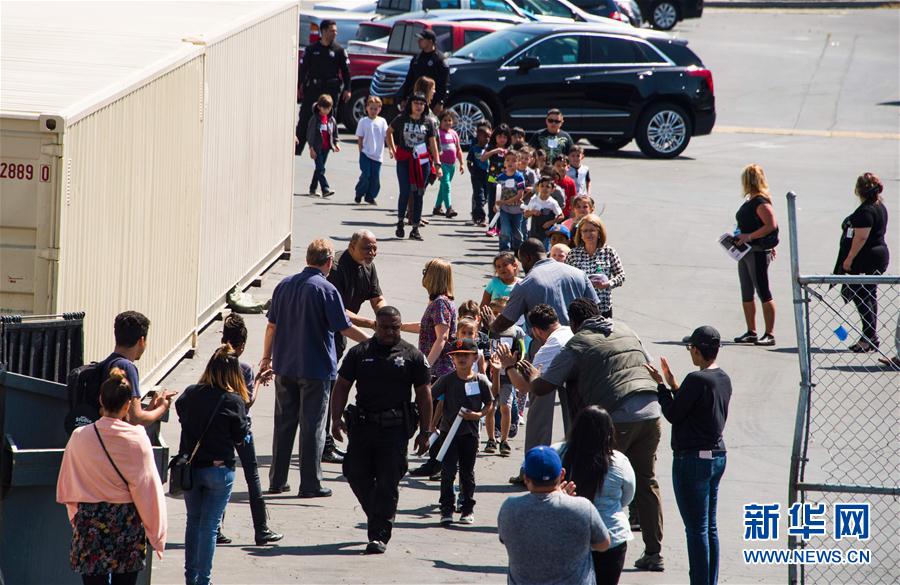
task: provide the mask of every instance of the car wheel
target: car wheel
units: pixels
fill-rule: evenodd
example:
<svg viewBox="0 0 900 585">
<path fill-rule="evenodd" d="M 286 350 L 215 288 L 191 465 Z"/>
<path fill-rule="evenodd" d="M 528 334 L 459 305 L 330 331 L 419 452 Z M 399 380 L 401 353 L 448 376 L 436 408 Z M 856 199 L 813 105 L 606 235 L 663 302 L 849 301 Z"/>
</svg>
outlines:
<svg viewBox="0 0 900 585">
<path fill-rule="evenodd" d="M 654 4 L 651 13 L 650 20 L 653 27 L 659 30 L 669 30 L 674 27 L 678 20 L 679 14 L 678 9 L 674 2 L 667 0 L 663 0 Z"/>
<path fill-rule="evenodd" d="M 589 141 L 594 147 L 603 152 L 613 152 L 622 148 L 630 142 L 632 142 L 630 138 L 625 138 L 618 136 L 612 137 L 593 137 L 588 139 Z"/>
<path fill-rule="evenodd" d="M 358 89 L 352 92 L 350 100 L 343 106 L 342 122 L 346 129 L 351 133 L 355 132 L 358 123 L 362 118 L 366 116 L 365 107 L 365 103 L 369 93 L 368 88 Z"/>
<path fill-rule="evenodd" d="M 455 128 L 460 137 L 461 147 L 466 148 L 474 141 L 477 125 L 482 122 L 486 121 L 492 124 L 493 116 L 489 108 L 486 103 L 477 97 L 464 95 L 453 99 L 448 103 L 448 108 L 456 113 L 458 117 Z"/>
<path fill-rule="evenodd" d="M 691 122 L 684 109 L 676 105 L 668 103 L 660 103 L 651 106 L 641 117 L 635 138 L 640 149 L 646 156 L 654 158 L 674 158 L 683 152 L 689 143 L 692 132 Z"/>
</svg>

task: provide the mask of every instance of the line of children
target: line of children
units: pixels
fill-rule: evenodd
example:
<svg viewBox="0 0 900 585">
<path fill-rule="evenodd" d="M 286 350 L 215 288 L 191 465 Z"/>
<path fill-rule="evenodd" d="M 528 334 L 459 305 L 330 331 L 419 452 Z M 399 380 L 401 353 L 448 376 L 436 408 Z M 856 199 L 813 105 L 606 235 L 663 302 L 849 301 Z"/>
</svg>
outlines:
<svg viewBox="0 0 900 585">
<path fill-rule="evenodd" d="M 458 162 L 460 175 L 465 173 L 459 135 L 453 128 L 458 116 L 453 110 L 445 110 L 440 117 L 440 124 L 438 132 L 438 143 L 440 154 L 440 162 L 443 173 L 440 180 L 439 191 L 433 211 L 433 215 L 446 215 L 449 219 L 459 215 L 452 207 L 451 198 L 451 183 Z M 446 212 L 443 211 L 442 206 L 446 208 Z"/>
<path fill-rule="evenodd" d="M 503 158 L 503 171 L 497 175 L 495 180 L 499 193 L 499 200 L 497 204 L 497 210 L 500 214 L 499 221 L 500 228 L 499 241 L 499 249 L 517 251 L 524 239 L 523 230 L 523 204 L 525 188 L 525 177 L 517 170 L 518 162 L 518 155 L 517 151 L 507 150 Z"/>
<path fill-rule="evenodd" d="M 587 195 L 580 195 L 575 197 L 572 203 L 572 211 L 571 216 L 562 223 L 573 235 L 578 224 L 582 218 L 594 212 L 595 206 L 593 199 Z"/>
<path fill-rule="evenodd" d="M 481 160 L 488 162 L 488 179 L 487 198 L 489 223 L 493 223 L 494 217 L 497 212 L 496 205 L 496 194 L 497 177 L 504 168 L 504 159 L 511 142 L 511 133 L 508 125 L 504 123 L 492 131 L 488 145 L 485 150 L 480 156 Z M 501 230 L 496 225 L 488 230 L 487 234 L 491 236 L 498 236 Z"/>
<path fill-rule="evenodd" d="M 532 197 L 526 206 L 524 212 L 525 217 L 531 218 L 531 225 L 529 237 L 536 238 L 543 242 L 546 250 L 550 250 L 550 239 L 547 231 L 553 226 L 563 221 L 565 217 L 557 201 L 551 197 L 554 187 L 554 181 L 552 175 L 542 175 L 538 183 L 537 196 Z"/>
<path fill-rule="evenodd" d="M 315 163 L 315 167 L 309 190 L 309 196 L 317 196 L 317 187 L 321 187 L 321 197 L 326 198 L 332 196 L 334 192 L 330 187 L 325 175 L 328 156 L 331 151 L 340 152 L 336 118 L 332 115 L 333 101 L 330 95 L 324 93 L 318 98 L 308 125 L 307 136 L 307 143 L 309 147 L 309 155 Z"/>
<path fill-rule="evenodd" d="M 510 456 L 511 448 L 508 442 L 512 417 L 513 402 L 516 398 L 517 393 L 511 382 L 504 372 L 496 356 L 496 352 L 492 350 L 491 374 L 492 390 L 495 401 L 487 410 L 485 422 L 488 438 L 484 449 L 484 453 L 494 453 L 498 448 L 498 444 L 495 439 L 495 424 L 494 409 L 499 403 L 500 417 L 500 432 L 499 451 L 501 456 Z M 501 333 L 491 333 L 492 345 L 496 346 L 502 344 L 508 346 L 511 351 L 520 358 L 525 356 L 525 333 L 519 326 L 513 325 Z M 491 301 L 490 307 L 495 316 L 499 316 L 506 306 L 509 297 L 500 297 Z"/>
<path fill-rule="evenodd" d="M 571 203 L 577 195 L 577 191 L 575 183 L 568 175 L 568 162 L 565 155 L 559 154 L 553 158 L 552 163 L 555 181 L 558 186 L 562 189 L 565 196 L 565 204 L 563 207 L 563 213 L 568 217 L 571 212 Z"/>
<path fill-rule="evenodd" d="M 584 154 L 584 150 L 581 146 L 573 145 L 568 154 L 568 164 L 567 175 L 575 182 L 577 195 L 590 195 L 591 191 L 591 183 L 590 170 L 587 165 L 583 165 Z"/>
<path fill-rule="evenodd" d="M 488 199 L 489 181 L 488 183 L 489 162 L 481 157 L 488 147 L 492 132 L 491 124 L 485 122 L 477 124 L 475 140 L 471 145 L 466 159 L 472 186 L 471 217 L 473 225 L 484 228 L 486 224 L 486 215 L 484 207 Z"/>
<path fill-rule="evenodd" d="M 355 189 L 355 203 L 361 203 L 363 199 L 370 205 L 377 205 L 376 199 L 380 189 L 380 175 L 388 128 L 387 120 L 379 116 L 382 106 L 382 100 L 376 96 L 369 96 L 366 100 L 366 112 L 367 116 L 359 121 L 355 132 L 359 150 L 359 164 L 361 173 Z"/>
<path fill-rule="evenodd" d="M 518 275 L 519 269 L 519 264 L 515 254 L 510 251 L 502 251 L 494 257 L 493 264 L 495 275 L 485 286 L 480 306 L 488 306 L 493 299 L 509 297 L 513 288 L 519 281 Z"/>
</svg>

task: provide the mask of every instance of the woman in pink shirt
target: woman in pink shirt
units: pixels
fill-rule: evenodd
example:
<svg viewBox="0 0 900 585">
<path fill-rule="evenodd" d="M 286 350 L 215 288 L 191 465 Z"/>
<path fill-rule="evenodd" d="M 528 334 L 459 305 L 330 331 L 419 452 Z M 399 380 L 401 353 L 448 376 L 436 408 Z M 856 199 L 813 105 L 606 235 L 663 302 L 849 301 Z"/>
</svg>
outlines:
<svg viewBox="0 0 900 585">
<path fill-rule="evenodd" d="M 123 370 L 114 368 L 99 390 L 103 416 L 96 423 L 76 429 L 67 444 L 57 484 L 57 502 L 66 505 L 73 532 L 70 560 L 73 571 L 80 574 L 85 585 L 104 583 L 116 585 L 134 585 L 140 571 L 145 567 L 147 541 L 160 558 L 165 547 L 167 520 L 163 489 L 153 456 L 151 443 L 143 426 L 126 423 L 132 390 Z"/>
</svg>

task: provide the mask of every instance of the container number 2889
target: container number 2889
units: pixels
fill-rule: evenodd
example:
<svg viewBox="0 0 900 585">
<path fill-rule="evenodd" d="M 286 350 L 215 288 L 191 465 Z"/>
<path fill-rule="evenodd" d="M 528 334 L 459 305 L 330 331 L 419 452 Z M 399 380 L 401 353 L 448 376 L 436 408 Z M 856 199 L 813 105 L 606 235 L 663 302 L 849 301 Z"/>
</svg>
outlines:
<svg viewBox="0 0 900 585">
<path fill-rule="evenodd" d="M 28 181 L 34 179 L 34 166 L 30 164 L 26 164 L 6 162 L 0 162 L 0 179 L 24 180 Z M 50 169 L 49 165 L 41 165 L 40 170 L 40 180 L 43 182 L 48 182 L 50 178 Z"/>
</svg>

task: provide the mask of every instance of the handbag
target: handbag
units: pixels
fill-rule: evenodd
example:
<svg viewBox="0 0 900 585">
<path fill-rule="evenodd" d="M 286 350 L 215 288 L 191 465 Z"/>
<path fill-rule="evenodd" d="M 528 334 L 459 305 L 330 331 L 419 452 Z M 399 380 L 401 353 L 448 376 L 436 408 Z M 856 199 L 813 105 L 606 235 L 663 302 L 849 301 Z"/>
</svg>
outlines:
<svg viewBox="0 0 900 585">
<path fill-rule="evenodd" d="M 169 474 L 169 494 L 173 496 L 179 495 L 184 491 L 190 491 L 193 487 L 192 462 L 198 451 L 203 438 L 210 427 L 213 420 L 225 398 L 225 393 L 223 393 L 212 412 L 193 450 L 189 456 L 183 453 L 179 453 L 172 458 L 168 466 Z"/>
</svg>

